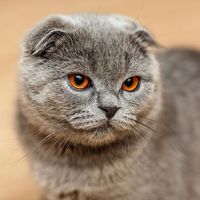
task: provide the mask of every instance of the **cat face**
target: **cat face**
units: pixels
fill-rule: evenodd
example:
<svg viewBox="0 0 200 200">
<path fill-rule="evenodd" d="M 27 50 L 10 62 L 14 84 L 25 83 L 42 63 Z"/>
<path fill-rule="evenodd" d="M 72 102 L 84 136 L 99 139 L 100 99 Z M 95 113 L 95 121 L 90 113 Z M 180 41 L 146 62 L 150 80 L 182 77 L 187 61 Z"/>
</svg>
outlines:
<svg viewBox="0 0 200 200">
<path fill-rule="evenodd" d="M 69 18 L 61 16 L 51 18 L 42 23 L 30 33 L 25 41 L 25 45 L 22 58 L 21 81 L 21 96 L 25 111 L 28 118 L 31 123 L 39 124 L 40 128 L 49 132 L 53 132 L 56 136 L 61 137 L 72 142 L 88 145 L 101 145 L 110 143 L 121 140 L 129 135 L 139 134 L 134 130 L 138 127 L 137 121 L 141 120 L 142 116 L 148 116 L 155 112 L 155 105 L 158 97 L 159 73 L 159 67 L 153 56 L 145 49 L 154 42 L 150 35 L 145 31 L 139 28 L 137 24 L 122 17 L 110 16 L 89 16 L 85 15 L 81 17 L 74 16 Z"/>
</svg>

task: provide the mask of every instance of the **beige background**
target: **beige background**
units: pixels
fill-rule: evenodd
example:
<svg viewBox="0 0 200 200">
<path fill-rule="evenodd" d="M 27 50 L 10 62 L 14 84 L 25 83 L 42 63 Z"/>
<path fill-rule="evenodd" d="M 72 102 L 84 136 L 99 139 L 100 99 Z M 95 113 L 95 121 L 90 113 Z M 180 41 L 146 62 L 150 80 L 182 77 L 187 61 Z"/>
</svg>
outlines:
<svg viewBox="0 0 200 200">
<path fill-rule="evenodd" d="M 33 182 L 29 168 L 27 166 L 26 159 L 17 142 L 14 126 L 14 117 L 16 90 L 16 75 L 19 59 L 19 44 L 24 32 L 48 14 L 62 13 L 83 12 L 87 11 L 98 12 L 108 12 L 124 14 L 135 18 L 148 27 L 161 43 L 167 46 L 176 45 L 190 46 L 200 48 L 200 0 L 111 0 L 33 0 L 0 0 L 0 200 L 33 200 L 37 199 L 37 190 Z"/>
</svg>

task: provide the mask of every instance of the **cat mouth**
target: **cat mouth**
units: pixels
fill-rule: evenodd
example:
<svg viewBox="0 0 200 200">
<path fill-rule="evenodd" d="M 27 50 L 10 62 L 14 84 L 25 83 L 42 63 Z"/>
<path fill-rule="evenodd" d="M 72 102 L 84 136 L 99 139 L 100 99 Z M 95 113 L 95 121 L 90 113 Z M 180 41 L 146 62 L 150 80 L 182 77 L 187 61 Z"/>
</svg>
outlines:
<svg viewBox="0 0 200 200">
<path fill-rule="evenodd" d="M 130 130 L 130 127 L 126 127 L 128 126 L 126 125 L 121 122 L 117 120 L 103 120 L 98 123 L 96 123 L 85 126 L 80 127 L 74 126 L 72 127 L 76 130 L 80 130 L 85 131 L 92 133 L 90 132 L 97 134 L 107 134 L 115 132 Z"/>
<path fill-rule="evenodd" d="M 103 124 L 97 127 L 92 128 L 91 131 L 98 132 L 111 132 L 109 131 L 114 130 L 114 128 L 111 124 L 109 120 L 107 121 Z"/>
<path fill-rule="evenodd" d="M 109 134 L 109 133 L 130 130 L 131 128 L 132 127 L 128 127 L 121 123 L 120 122 L 120 121 L 111 120 L 107 120 L 107 121 L 100 125 L 92 128 L 88 131 L 99 133 L 102 133 Z"/>
<path fill-rule="evenodd" d="M 112 144 L 116 142 L 123 141 L 129 134 L 127 133 L 129 133 L 125 127 L 123 127 L 122 123 L 119 122 L 121 121 L 113 120 L 107 120 L 97 123 L 93 124 L 93 127 L 88 127 L 90 128 L 86 127 L 87 128 L 81 127 L 81 129 L 76 127 L 74 130 L 78 131 L 81 135 L 82 139 L 79 143 L 80 144 L 92 146 L 100 146 L 105 145 Z"/>
</svg>

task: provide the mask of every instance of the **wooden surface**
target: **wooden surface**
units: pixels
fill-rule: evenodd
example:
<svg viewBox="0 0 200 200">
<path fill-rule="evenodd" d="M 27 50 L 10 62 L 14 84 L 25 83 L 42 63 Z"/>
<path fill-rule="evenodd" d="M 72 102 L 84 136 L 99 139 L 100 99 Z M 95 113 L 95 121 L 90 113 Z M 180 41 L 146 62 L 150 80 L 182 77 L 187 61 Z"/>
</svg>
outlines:
<svg viewBox="0 0 200 200">
<path fill-rule="evenodd" d="M 166 46 L 176 45 L 200 47 L 200 0 L 150 0 L 64 0 L 25 0 L 1 0 L 0 3 L 0 200 L 34 200 L 38 199 L 38 193 L 31 176 L 31 173 L 27 165 L 26 158 L 23 158 L 24 154 L 21 150 L 16 138 L 14 126 L 14 117 L 16 90 L 16 75 L 19 59 L 19 44 L 24 32 L 44 17 L 44 16 L 57 13 L 67 13 L 91 11 L 93 12 L 118 13 L 133 17 L 140 21 L 143 25 L 147 26 L 162 44 Z"/>
</svg>

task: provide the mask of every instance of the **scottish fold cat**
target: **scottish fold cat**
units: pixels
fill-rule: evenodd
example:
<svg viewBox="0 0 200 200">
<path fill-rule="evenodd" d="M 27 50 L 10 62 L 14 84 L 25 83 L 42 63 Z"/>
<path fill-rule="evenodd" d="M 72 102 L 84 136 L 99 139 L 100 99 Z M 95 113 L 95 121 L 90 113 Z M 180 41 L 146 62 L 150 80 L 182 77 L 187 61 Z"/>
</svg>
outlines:
<svg viewBox="0 0 200 200">
<path fill-rule="evenodd" d="M 127 17 L 115 15 L 85 14 L 75 14 L 67 16 L 63 15 L 50 16 L 36 26 L 26 35 L 22 46 L 21 65 L 19 75 L 19 87 L 17 113 L 18 135 L 27 153 L 34 176 L 41 191 L 41 196 L 48 200 L 68 199 L 73 200 L 194 200 L 200 199 L 200 78 L 200 53 L 194 50 L 184 49 L 169 49 L 159 50 L 155 53 L 150 48 L 160 46 L 150 33 L 137 22 Z"/>
</svg>

